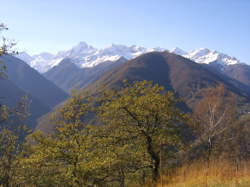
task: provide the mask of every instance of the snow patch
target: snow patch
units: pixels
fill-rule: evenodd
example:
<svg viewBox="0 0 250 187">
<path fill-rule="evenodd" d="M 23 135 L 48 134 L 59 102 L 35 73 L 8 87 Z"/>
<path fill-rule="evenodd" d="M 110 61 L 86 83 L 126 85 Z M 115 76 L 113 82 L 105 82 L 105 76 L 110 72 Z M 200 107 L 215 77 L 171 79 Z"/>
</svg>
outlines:
<svg viewBox="0 0 250 187">
<path fill-rule="evenodd" d="M 76 65 L 81 68 L 89 67 L 93 67 L 98 65 L 104 62 L 111 61 L 116 61 L 120 58 L 123 57 L 129 60 L 145 53 L 156 51 L 164 51 L 167 49 L 161 48 L 147 48 L 139 46 L 134 45 L 130 46 L 114 44 L 102 49 L 98 49 L 84 42 L 80 42 L 80 43 L 68 50 L 60 51 L 55 55 L 48 53 L 41 53 L 37 55 L 31 56 L 24 52 L 16 56 L 23 60 L 32 67 L 42 73 L 43 73 L 56 66 L 65 58 L 71 58 Z M 192 60 L 198 63 L 209 64 L 214 62 L 224 66 L 229 65 L 241 63 L 238 59 L 222 53 L 205 48 L 201 48 L 190 52 L 189 53 L 179 48 L 175 48 L 169 52 L 185 57 Z"/>
</svg>

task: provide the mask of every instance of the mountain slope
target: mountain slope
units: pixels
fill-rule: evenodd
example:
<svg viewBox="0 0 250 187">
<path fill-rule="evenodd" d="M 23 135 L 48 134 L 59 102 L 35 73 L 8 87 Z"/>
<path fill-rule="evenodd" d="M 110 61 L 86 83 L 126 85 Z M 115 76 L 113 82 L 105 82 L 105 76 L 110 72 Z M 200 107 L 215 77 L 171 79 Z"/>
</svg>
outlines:
<svg viewBox="0 0 250 187">
<path fill-rule="evenodd" d="M 31 56 L 24 52 L 16 56 L 23 60 L 33 68 L 40 72 L 40 73 L 44 73 L 56 66 L 65 58 L 71 58 L 76 65 L 81 68 L 87 68 L 94 67 L 100 64 L 108 61 L 112 62 L 116 61 L 122 57 L 127 59 L 131 59 L 142 54 L 153 51 L 162 51 L 165 49 L 159 48 L 148 48 L 136 46 L 134 45 L 130 46 L 111 44 L 113 45 L 100 49 L 98 49 L 91 46 L 84 42 L 80 42 L 79 44 L 66 51 L 60 51 L 55 55 L 48 53 L 42 53 L 37 55 Z"/>
<path fill-rule="evenodd" d="M 75 46 L 68 50 L 60 51 L 55 55 L 48 53 L 41 53 L 37 55 L 31 56 L 24 52 L 19 54 L 17 57 L 23 60 L 32 67 L 39 71 L 39 72 L 44 73 L 56 66 L 60 64 L 60 63 L 64 58 L 68 58 L 72 59 L 74 64 L 81 68 L 89 68 L 94 67 L 102 63 L 109 61 L 113 62 L 118 60 L 119 58 L 123 57 L 129 60 L 146 53 L 156 51 L 163 51 L 167 49 L 161 48 L 147 48 L 133 45 L 131 46 L 113 44 L 109 46 L 102 49 L 98 49 L 91 46 L 84 42 L 80 42 L 79 44 Z M 221 70 L 228 65 L 239 64 L 242 62 L 234 57 L 233 57 L 217 51 L 204 48 L 197 49 L 190 52 L 187 52 L 179 48 L 175 48 L 169 52 L 182 56 L 198 63 L 205 64 L 213 64 L 217 68 Z"/>
<path fill-rule="evenodd" d="M 0 58 L 5 64 L 7 67 L 7 71 L 8 79 L 18 87 L 25 91 L 27 93 L 35 97 L 40 100 L 43 104 L 48 106 L 49 108 L 53 108 L 53 107 L 66 99 L 68 95 L 63 91 L 60 89 L 53 83 L 49 81 L 41 75 L 36 71 L 28 66 L 26 63 L 19 59 L 12 56 L 4 56 Z"/>
<path fill-rule="evenodd" d="M 69 58 L 65 58 L 60 64 L 54 67 L 47 72 L 43 74 L 45 78 L 46 78 L 54 83 L 60 88 L 67 92 L 71 90 L 77 82 L 78 81 L 74 80 L 77 76 L 81 81 L 81 74 L 83 70 L 76 66 Z"/>
<path fill-rule="evenodd" d="M 28 96 L 29 99 L 31 103 L 30 104 L 30 116 L 28 120 L 26 122 L 29 127 L 34 128 L 35 128 L 36 122 L 37 119 L 43 115 L 50 111 L 50 109 L 49 107 L 45 105 L 36 98 L 32 96 L 27 94 L 26 92 L 19 88 L 13 83 L 9 80 L 0 80 L 0 91 L 1 89 L 0 96 L 0 104 L 10 106 L 8 107 L 13 107 L 19 102 L 22 97 L 27 96 Z"/>
<path fill-rule="evenodd" d="M 130 82 L 146 80 L 156 83 L 162 86 L 167 90 L 175 91 L 176 95 L 183 99 L 184 103 L 181 106 L 184 110 L 189 111 L 193 109 L 198 101 L 202 98 L 202 94 L 209 88 L 213 88 L 222 84 L 228 90 L 240 98 L 244 98 L 244 101 L 250 101 L 250 90 L 246 89 L 240 82 L 229 78 L 218 71 L 214 71 L 210 66 L 196 63 L 179 55 L 167 52 L 152 52 L 140 56 L 136 58 L 121 64 L 111 70 L 106 72 L 95 81 L 90 84 L 83 89 L 81 93 L 95 94 L 103 91 L 103 89 L 120 89 L 123 85 L 123 80 L 127 80 Z M 54 124 L 45 118 L 38 124 L 37 128 L 47 133 L 53 131 Z"/>
<path fill-rule="evenodd" d="M 242 83 L 250 87 L 250 66 L 245 64 L 234 64 L 236 65 L 232 65 L 225 67 L 225 68 L 223 72 L 223 73 L 232 78 L 237 80 Z"/>
<path fill-rule="evenodd" d="M 43 74 L 47 79 L 53 82 L 59 87 L 64 90 L 64 91 L 69 92 L 73 89 L 79 89 L 83 88 L 92 82 L 96 80 L 104 73 L 118 66 L 128 60 L 124 59 L 126 58 L 121 58 L 114 62 L 110 61 L 107 61 L 100 64 L 91 68 L 80 68 L 76 65 L 74 64 L 73 60 L 69 58 L 65 58 L 60 64 L 54 67 L 47 72 Z"/>
<path fill-rule="evenodd" d="M 154 82 L 163 86 L 168 90 L 172 90 L 178 94 L 182 98 L 191 106 L 199 98 L 201 93 L 204 88 L 208 88 L 218 86 L 216 85 L 223 84 L 229 90 L 240 96 L 249 98 L 250 94 L 248 90 L 244 90 L 241 86 L 241 83 L 230 79 L 217 72 L 212 71 L 208 68 L 203 67 L 203 66 L 183 57 L 167 52 L 154 52 L 145 54 L 132 60 L 127 62 L 102 76 L 102 77 L 93 84 L 84 89 L 94 91 L 102 86 L 112 88 L 120 87 L 124 78 L 130 81 L 145 80 L 149 80 Z"/>
</svg>

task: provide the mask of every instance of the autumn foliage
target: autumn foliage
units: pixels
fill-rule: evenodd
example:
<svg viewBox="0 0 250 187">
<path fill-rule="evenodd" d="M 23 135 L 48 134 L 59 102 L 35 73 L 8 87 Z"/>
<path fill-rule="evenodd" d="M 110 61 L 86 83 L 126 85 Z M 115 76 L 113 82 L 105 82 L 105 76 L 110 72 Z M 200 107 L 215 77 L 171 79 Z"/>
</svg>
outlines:
<svg viewBox="0 0 250 187">
<path fill-rule="evenodd" d="M 76 93 L 62 106 L 50 115 L 50 122 L 57 125 L 52 134 L 45 134 L 39 131 L 25 134 L 26 138 L 24 139 L 13 131 L 3 128 L 0 135 L 1 147 L 1 161 L 0 170 L 3 176 L 0 180 L 1 185 L 6 186 L 156 186 L 157 184 L 175 186 L 186 182 L 195 183 L 189 181 L 195 176 L 203 184 L 205 179 L 208 185 L 210 180 L 227 180 L 226 174 L 230 177 L 236 178 L 240 175 L 248 175 L 242 171 L 247 168 L 241 163 L 248 163 L 249 153 L 248 143 L 249 139 L 248 115 L 239 115 L 235 98 L 227 89 L 222 86 L 204 91 L 202 98 L 191 113 L 186 113 L 181 110 L 181 100 L 177 99 L 173 93 L 165 91 L 162 87 L 146 81 L 142 81 L 131 84 L 125 83 L 123 88 L 118 90 L 106 90 L 93 96 Z M 8 124 L 12 118 L 8 117 L 9 111 L 2 108 L 1 124 Z M 225 168 L 220 172 L 217 167 Z M 237 173 L 233 172 L 234 168 L 238 168 Z M 19 120 L 17 124 L 23 124 Z M 11 165 L 6 163 L 10 161 Z"/>
</svg>

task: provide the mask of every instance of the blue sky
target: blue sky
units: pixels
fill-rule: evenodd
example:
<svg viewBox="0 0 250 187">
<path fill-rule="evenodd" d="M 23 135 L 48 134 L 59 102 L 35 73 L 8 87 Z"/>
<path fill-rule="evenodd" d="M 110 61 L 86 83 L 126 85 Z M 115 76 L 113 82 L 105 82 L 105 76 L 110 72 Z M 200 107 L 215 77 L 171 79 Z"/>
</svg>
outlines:
<svg viewBox="0 0 250 187">
<path fill-rule="evenodd" d="M 163 47 L 169 49 L 173 48 L 177 46 L 187 51 L 198 48 L 205 47 L 223 52 L 229 54 L 238 58 L 245 62 L 250 63 L 250 0 L 0 0 L 0 22 L 7 24 L 10 30 L 4 33 L 7 37 L 15 39 L 18 43 L 19 50 L 25 50 L 32 54 L 46 51 L 55 53 L 59 50 L 67 49 L 81 41 L 85 41 L 93 46 L 101 48 L 111 44 L 141 45 L 147 47 Z"/>
</svg>

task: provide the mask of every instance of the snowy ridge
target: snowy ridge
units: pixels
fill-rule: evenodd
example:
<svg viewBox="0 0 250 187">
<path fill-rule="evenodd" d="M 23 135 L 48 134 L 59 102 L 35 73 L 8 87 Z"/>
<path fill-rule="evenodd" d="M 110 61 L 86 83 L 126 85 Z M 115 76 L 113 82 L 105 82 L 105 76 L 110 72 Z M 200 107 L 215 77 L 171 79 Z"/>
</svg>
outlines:
<svg viewBox="0 0 250 187">
<path fill-rule="evenodd" d="M 167 50 L 162 48 L 147 48 L 133 45 L 129 46 L 113 44 L 107 47 L 102 49 L 98 49 L 84 42 L 80 42 L 79 44 L 75 46 L 68 50 L 60 51 L 55 55 L 48 53 L 41 53 L 37 55 L 31 56 L 24 52 L 19 54 L 17 57 L 23 60 L 32 67 L 42 73 L 43 73 L 56 66 L 66 57 L 71 58 L 76 65 L 81 68 L 88 67 L 92 67 L 96 66 L 101 63 L 109 61 L 116 61 L 120 58 L 123 57 L 129 60 L 136 57 L 148 52 L 157 51 L 162 51 Z M 198 63 L 210 64 L 211 63 L 217 63 L 223 66 L 227 65 L 231 65 L 241 63 L 240 60 L 225 54 L 205 48 L 201 48 L 190 52 L 187 52 L 179 48 L 175 48 L 169 52 L 171 52 L 192 60 Z"/>
<path fill-rule="evenodd" d="M 175 48 L 170 51 L 170 52 L 175 54 L 183 56 L 189 54 L 187 52 L 177 47 Z"/>
<path fill-rule="evenodd" d="M 188 53 L 178 48 L 176 48 L 170 52 L 180 55 L 184 57 L 192 60 L 198 63 L 207 64 L 213 63 L 217 63 L 223 66 L 228 65 L 232 65 L 242 63 L 242 62 L 234 57 L 218 52 L 219 51 L 210 50 L 206 48 L 202 48 L 195 50 L 192 51 Z"/>
<path fill-rule="evenodd" d="M 81 68 L 88 67 L 93 67 L 103 62 L 112 61 L 116 61 L 120 58 L 123 57 L 129 60 L 142 54 L 153 51 L 162 51 L 165 49 L 159 48 L 150 48 L 150 49 L 133 45 L 134 46 L 129 46 L 112 44 L 112 45 L 102 49 L 97 49 L 89 45 L 84 42 L 80 42 L 80 43 L 69 50 L 65 51 L 60 51 L 55 55 L 47 53 L 43 53 L 36 55 L 32 56 L 28 56 L 28 54 L 24 52 L 19 54 L 17 57 L 23 60 L 32 67 L 42 73 L 47 71 L 60 63 L 62 59 L 68 57 L 73 59 L 74 63 Z"/>
</svg>

